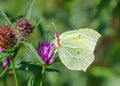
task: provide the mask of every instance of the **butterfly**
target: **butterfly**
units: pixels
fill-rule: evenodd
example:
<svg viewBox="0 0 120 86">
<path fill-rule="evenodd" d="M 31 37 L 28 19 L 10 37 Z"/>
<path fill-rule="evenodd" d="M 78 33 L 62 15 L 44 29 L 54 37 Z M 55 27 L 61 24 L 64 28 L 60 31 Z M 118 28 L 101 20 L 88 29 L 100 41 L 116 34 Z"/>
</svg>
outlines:
<svg viewBox="0 0 120 86">
<path fill-rule="evenodd" d="M 98 32 L 92 29 L 87 28 L 83 28 L 81 29 L 80 29 L 68 31 L 65 32 L 60 35 L 57 33 L 54 34 L 55 36 L 54 42 L 57 53 L 58 53 L 59 57 L 62 62 L 68 69 L 73 70 L 81 70 L 86 71 L 86 70 L 94 60 L 94 53 L 95 47 L 97 43 L 98 40 L 101 36 Z"/>
</svg>

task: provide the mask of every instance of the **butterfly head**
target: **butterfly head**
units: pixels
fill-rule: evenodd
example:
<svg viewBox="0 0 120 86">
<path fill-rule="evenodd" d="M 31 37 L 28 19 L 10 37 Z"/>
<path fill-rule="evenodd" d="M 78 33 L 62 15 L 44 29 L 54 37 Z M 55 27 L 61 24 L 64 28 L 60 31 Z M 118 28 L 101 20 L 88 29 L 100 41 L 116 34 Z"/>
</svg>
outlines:
<svg viewBox="0 0 120 86">
<path fill-rule="evenodd" d="M 58 40 L 59 39 L 59 35 L 56 31 L 54 34 L 56 40 L 57 39 Z"/>
<path fill-rule="evenodd" d="M 54 43 L 57 48 L 62 47 L 59 42 L 60 42 L 59 35 L 57 32 L 54 33 L 55 39 Z"/>
</svg>

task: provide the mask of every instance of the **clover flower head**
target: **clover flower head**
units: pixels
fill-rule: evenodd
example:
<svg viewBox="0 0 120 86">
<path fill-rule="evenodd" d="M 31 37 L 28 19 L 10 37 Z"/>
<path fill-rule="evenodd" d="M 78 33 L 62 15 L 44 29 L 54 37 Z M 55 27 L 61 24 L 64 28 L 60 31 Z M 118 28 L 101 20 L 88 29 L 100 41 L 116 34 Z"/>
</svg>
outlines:
<svg viewBox="0 0 120 86">
<path fill-rule="evenodd" d="M 53 43 L 43 42 L 39 42 L 38 45 L 37 51 L 42 60 L 46 63 L 44 64 L 52 64 L 54 61 L 53 50 L 54 52 L 54 44 Z"/>
<path fill-rule="evenodd" d="M 15 24 L 16 32 L 18 36 L 18 37 L 20 40 L 23 39 L 27 38 L 32 32 L 34 28 L 33 27 L 31 22 L 24 18 L 20 18 L 22 19 L 17 20 Z"/>
<path fill-rule="evenodd" d="M 17 39 L 15 31 L 9 27 L 10 26 L 6 24 L 1 26 L 0 27 L 0 47 L 3 48 L 14 47 L 12 46 L 16 45 Z"/>
</svg>

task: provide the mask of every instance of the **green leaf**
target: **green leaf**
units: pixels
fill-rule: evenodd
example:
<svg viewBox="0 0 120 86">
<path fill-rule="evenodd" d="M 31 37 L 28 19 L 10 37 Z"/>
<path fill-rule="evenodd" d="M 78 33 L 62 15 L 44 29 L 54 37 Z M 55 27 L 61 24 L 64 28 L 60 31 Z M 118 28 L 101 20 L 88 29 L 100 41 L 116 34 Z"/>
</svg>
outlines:
<svg viewBox="0 0 120 86">
<path fill-rule="evenodd" d="M 55 62 L 61 62 L 60 58 L 58 57 L 60 56 L 56 56 L 55 59 L 54 63 Z"/>
<path fill-rule="evenodd" d="M 0 62 L 2 62 L 3 58 L 8 56 L 12 53 L 7 53 L 1 52 L 0 55 Z"/>
<path fill-rule="evenodd" d="M 23 43 L 24 45 L 27 49 L 34 57 L 34 58 L 42 64 L 44 64 L 44 63 L 38 54 L 36 50 L 31 43 L 25 42 L 26 41 L 21 41 L 22 45 Z"/>
<path fill-rule="evenodd" d="M 34 81 L 32 77 L 29 77 L 27 86 L 34 86 Z"/>
<path fill-rule="evenodd" d="M 15 47 L 11 47 L 11 48 L 6 49 L 2 52 L 0 52 L 0 62 L 2 62 L 4 58 L 11 55 L 11 53 L 15 52 Z"/>
<path fill-rule="evenodd" d="M 8 65 L 4 70 L 0 70 L 0 78 L 4 76 L 8 69 Z M 2 69 L 2 65 L 1 68 L 0 69 Z"/>
<path fill-rule="evenodd" d="M 14 23 L 15 22 L 19 19 L 25 17 L 23 15 L 19 15 L 19 16 L 14 17 L 9 20 Z"/>
<path fill-rule="evenodd" d="M 42 65 L 36 63 L 30 62 L 22 62 L 16 66 L 17 71 L 18 70 L 29 71 L 42 71 Z M 44 71 L 51 72 L 59 72 L 59 70 L 54 69 L 50 68 L 46 68 L 46 70 Z"/>
<path fill-rule="evenodd" d="M 32 10 L 32 7 L 34 3 L 34 0 L 29 0 L 29 4 L 28 9 L 27 9 L 25 14 L 24 17 L 24 18 L 29 19 L 30 19 L 31 14 Z"/>
<path fill-rule="evenodd" d="M 4 18 L 3 17 L 2 13 L 0 11 L 0 25 L 2 25 L 6 22 Z"/>
<path fill-rule="evenodd" d="M 14 28 L 13 24 L 12 23 L 7 16 L 3 10 L 0 4 L 0 15 L 5 21 L 7 23 L 11 26 L 10 27 Z"/>
<path fill-rule="evenodd" d="M 15 47 L 10 47 L 12 48 L 5 49 L 4 52 L 5 53 L 11 53 L 15 51 Z"/>
</svg>

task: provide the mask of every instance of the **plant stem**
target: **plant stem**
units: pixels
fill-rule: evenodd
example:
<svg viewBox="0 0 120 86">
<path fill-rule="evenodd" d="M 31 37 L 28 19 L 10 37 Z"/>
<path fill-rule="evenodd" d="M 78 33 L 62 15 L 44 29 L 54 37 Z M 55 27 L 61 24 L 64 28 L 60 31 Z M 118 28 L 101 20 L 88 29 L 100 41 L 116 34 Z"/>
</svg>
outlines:
<svg viewBox="0 0 120 86">
<path fill-rule="evenodd" d="M 43 65 L 42 70 L 41 78 L 40 81 L 40 85 L 38 86 L 42 86 L 43 82 L 43 80 L 45 72 L 45 67 L 47 66 Z"/>
<path fill-rule="evenodd" d="M 16 86 L 19 86 L 18 79 L 16 72 L 15 66 L 13 60 L 12 59 L 10 60 L 12 67 L 13 71 L 16 84 Z"/>
<path fill-rule="evenodd" d="M 16 86 L 19 86 L 18 78 L 16 72 L 15 66 L 13 61 L 17 54 L 21 46 L 21 43 L 16 49 L 16 51 L 10 60 L 10 62 L 12 66 L 13 71 L 16 84 Z"/>
<path fill-rule="evenodd" d="M 7 66 L 0 75 L 0 77 L 4 77 L 2 76 L 7 72 L 8 68 L 8 66 Z"/>
</svg>

